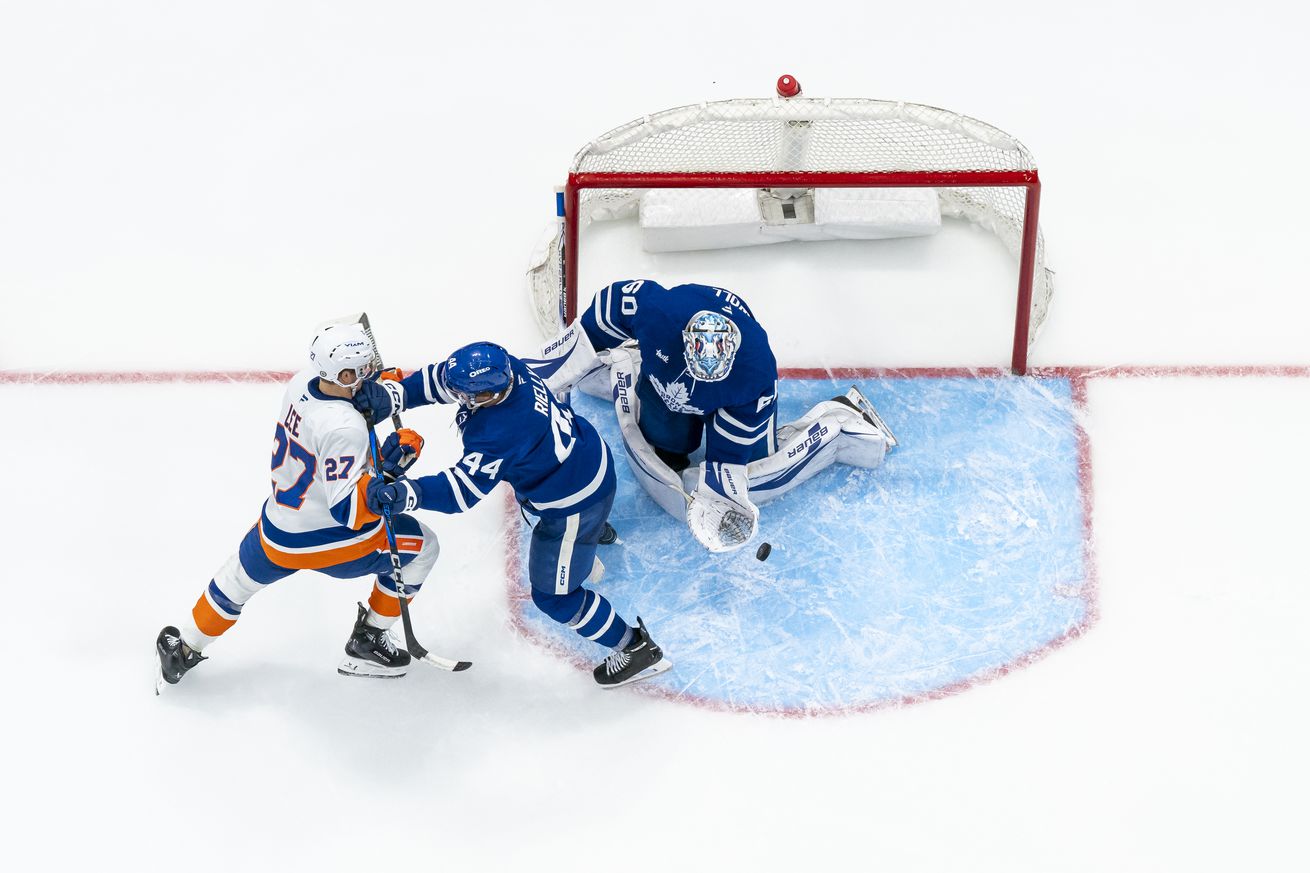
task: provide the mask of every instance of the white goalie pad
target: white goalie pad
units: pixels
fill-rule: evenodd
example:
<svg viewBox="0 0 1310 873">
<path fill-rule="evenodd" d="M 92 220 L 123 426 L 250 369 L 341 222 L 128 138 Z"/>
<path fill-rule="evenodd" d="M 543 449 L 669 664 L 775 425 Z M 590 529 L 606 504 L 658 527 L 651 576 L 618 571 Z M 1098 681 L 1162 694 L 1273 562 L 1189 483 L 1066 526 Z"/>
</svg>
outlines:
<svg viewBox="0 0 1310 873">
<path fill-rule="evenodd" d="M 610 353 L 612 397 L 622 439 L 634 476 L 657 505 L 676 518 L 685 520 L 694 537 L 711 551 L 722 552 L 740 548 L 753 537 L 758 526 L 759 505 L 785 494 L 836 462 L 872 469 L 882 464 L 889 445 L 887 435 L 850 405 L 834 400 L 820 402 L 803 417 L 778 428 L 779 451 L 748 465 L 714 465 L 729 472 L 718 476 L 725 495 L 705 484 L 706 464 L 691 467 L 677 474 L 660 459 L 638 427 L 640 404 L 635 387 L 640 376 L 640 356 L 636 347 L 621 347 Z"/>
<path fill-rule="evenodd" d="M 637 380 L 640 376 L 640 356 L 636 347 L 621 347 L 610 352 L 610 381 L 615 412 L 624 445 L 634 476 L 655 502 L 677 519 L 685 519 L 689 497 L 678 475 L 659 458 L 639 429 L 638 420 L 640 402 L 636 391 Z"/>
<path fill-rule="evenodd" d="M 777 435 L 779 447 L 778 451 L 748 466 L 747 471 L 751 499 L 757 504 L 763 504 L 799 486 L 835 462 L 871 469 L 882 465 L 888 446 L 887 437 L 854 408 L 830 399 L 819 403 L 800 419 L 779 427 Z"/>
<path fill-rule="evenodd" d="M 576 321 L 543 344 L 539 357 L 526 361 L 545 382 L 552 393 L 561 398 L 568 394 L 574 386 L 605 367 L 604 362 L 600 360 L 590 340 L 580 322 Z"/>
<path fill-rule="evenodd" d="M 848 239 L 877 239 L 932 235 L 940 229 L 941 212 L 935 188 L 731 189 L 652 189 L 641 195 L 639 217 L 644 249 L 649 252 L 704 250 L 770 244 L 779 242 Z"/>
</svg>

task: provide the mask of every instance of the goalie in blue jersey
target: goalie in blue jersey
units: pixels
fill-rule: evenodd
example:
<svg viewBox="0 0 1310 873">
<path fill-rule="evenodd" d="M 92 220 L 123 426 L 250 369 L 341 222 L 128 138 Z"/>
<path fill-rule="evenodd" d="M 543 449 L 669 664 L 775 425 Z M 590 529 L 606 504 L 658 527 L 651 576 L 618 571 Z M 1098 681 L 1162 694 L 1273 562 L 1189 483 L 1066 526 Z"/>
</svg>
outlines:
<svg viewBox="0 0 1310 873">
<path fill-rule="evenodd" d="M 638 617 L 636 627 L 630 626 L 604 596 L 584 585 L 599 582 L 605 568 L 596 555 L 598 543 L 614 532 L 606 522 L 616 493 L 612 454 L 592 425 L 553 395 L 535 370 L 494 343 L 480 342 L 459 348 L 446 359 L 398 380 L 381 379 L 364 383 L 355 397 L 355 406 L 381 420 L 400 411 L 434 403 L 459 403 L 456 419 L 464 443 L 461 461 L 435 475 L 371 482 L 366 502 L 379 513 L 385 504 L 395 514 L 419 508 L 454 514 L 470 509 L 502 481 L 510 483 L 525 510 L 539 517 L 531 536 L 529 571 L 533 602 L 543 613 L 613 652 L 594 671 L 595 680 L 604 687 L 615 687 L 658 674 L 670 666 Z M 400 473 L 406 465 L 404 455 L 416 453 L 421 446 L 404 446 L 393 433 L 386 442 L 384 470 Z"/>
<path fill-rule="evenodd" d="M 759 504 L 788 492 L 834 462 L 875 469 L 897 441 L 866 397 L 854 386 L 844 395 L 820 403 L 795 422 L 776 424 L 777 367 L 767 336 L 744 300 L 728 290 L 694 283 L 667 288 L 649 279 L 613 282 L 598 293 L 579 319 L 544 347 L 539 370 L 560 395 L 575 386 L 612 399 L 633 472 L 653 499 L 677 518 L 684 518 L 696 539 L 712 551 L 728 551 L 743 546 L 757 530 Z M 704 444 L 704 460 L 693 467 L 690 456 Z"/>
</svg>

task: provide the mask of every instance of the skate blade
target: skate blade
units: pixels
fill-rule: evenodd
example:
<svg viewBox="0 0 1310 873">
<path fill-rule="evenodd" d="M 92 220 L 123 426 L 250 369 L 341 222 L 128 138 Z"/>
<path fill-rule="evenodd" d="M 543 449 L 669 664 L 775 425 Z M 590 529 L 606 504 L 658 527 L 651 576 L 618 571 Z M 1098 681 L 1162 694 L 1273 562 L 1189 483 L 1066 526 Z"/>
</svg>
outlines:
<svg viewBox="0 0 1310 873">
<path fill-rule="evenodd" d="M 894 434 L 882 419 L 872 404 L 856 386 L 852 386 L 846 394 L 847 398 L 856 405 L 875 427 L 883 433 L 889 450 L 898 446 L 898 441 Z"/>
<path fill-rule="evenodd" d="M 156 648 L 154 659 L 155 689 L 156 696 L 160 695 L 166 683 L 157 650 Z"/>
<path fill-rule="evenodd" d="M 611 690 L 617 688 L 643 680 L 651 678 L 670 669 L 672 665 L 670 661 L 666 658 L 662 659 L 639 673 L 627 679 L 622 682 L 611 685 L 602 685 L 600 687 L 606 690 Z"/>
<path fill-rule="evenodd" d="M 368 678 L 400 678 L 407 674 L 408 667 L 384 667 L 369 661 L 350 657 L 346 657 L 339 663 L 337 671 L 340 675 L 346 676 Z"/>
</svg>

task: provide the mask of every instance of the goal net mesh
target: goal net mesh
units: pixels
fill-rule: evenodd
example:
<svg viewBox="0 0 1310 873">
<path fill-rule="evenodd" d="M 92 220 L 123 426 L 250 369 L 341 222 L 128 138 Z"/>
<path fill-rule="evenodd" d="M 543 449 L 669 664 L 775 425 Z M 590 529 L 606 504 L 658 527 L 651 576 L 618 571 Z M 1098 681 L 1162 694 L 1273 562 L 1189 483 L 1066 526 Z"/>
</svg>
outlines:
<svg viewBox="0 0 1310 873">
<path fill-rule="evenodd" d="M 717 178 L 727 174 L 800 173 L 869 174 L 859 187 L 880 187 L 877 174 L 903 174 L 978 173 L 1037 173 L 1030 151 L 1011 136 L 981 121 L 934 107 L 892 101 L 795 97 L 720 101 L 678 108 L 637 119 L 598 138 L 577 152 L 569 179 L 584 179 L 575 217 L 579 231 L 591 222 L 633 216 L 645 189 L 619 186 L 603 187 L 605 174 L 674 174 L 699 179 L 690 187 L 713 188 L 746 187 L 749 182 Z M 1021 184 L 968 187 L 935 187 L 943 216 L 968 219 L 996 235 L 1017 258 L 1023 247 L 1026 190 Z M 565 283 L 562 232 L 538 247 L 530 272 L 533 305 L 543 333 L 551 336 L 562 322 Z M 1051 272 L 1047 269 L 1044 242 L 1037 231 L 1028 338 L 1030 344 L 1045 321 L 1053 292 Z M 673 178 L 668 187 L 680 187 Z"/>
</svg>

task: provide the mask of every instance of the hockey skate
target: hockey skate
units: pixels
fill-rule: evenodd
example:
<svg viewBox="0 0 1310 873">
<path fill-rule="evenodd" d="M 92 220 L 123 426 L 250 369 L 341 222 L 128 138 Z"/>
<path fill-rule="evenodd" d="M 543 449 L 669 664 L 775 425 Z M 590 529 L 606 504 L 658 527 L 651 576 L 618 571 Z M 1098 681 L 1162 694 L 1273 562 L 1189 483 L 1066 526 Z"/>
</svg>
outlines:
<svg viewBox="0 0 1310 873">
<path fill-rule="evenodd" d="M 181 639 L 179 630 L 173 626 L 167 626 L 161 630 L 156 643 L 156 695 L 160 694 L 165 684 L 177 684 L 186 673 L 206 658 L 201 653 L 186 646 Z"/>
<path fill-rule="evenodd" d="M 604 523 L 604 527 L 598 541 L 600 545 L 610 545 L 619 542 L 618 532 L 608 521 Z"/>
<path fill-rule="evenodd" d="M 397 678 L 405 675 L 411 660 L 410 653 L 397 647 L 386 630 L 369 626 L 366 621 L 368 610 L 363 604 L 359 604 L 357 618 L 351 637 L 345 645 L 346 656 L 339 662 L 338 671 L 341 675 L 375 678 Z"/>
<path fill-rule="evenodd" d="M 603 688 L 610 689 L 655 676 L 669 669 L 671 663 L 663 658 L 662 650 L 652 640 L 642 620 L 639 616 L 631 641 L 623 649 L 612 654 L 594 669 L 593 674 L 596 682 Z"/>
<path fill-rule="evenodd" d="M 898 442 L 894 434 L 881 418 L 872 404 L 856 386 L 852 386 L 844 395 L 832 399 L 855 409 L 860 412 L 868 423 L 877 429 L 884 437 L 889 451 L 897 446 Z"/>
</svg>

